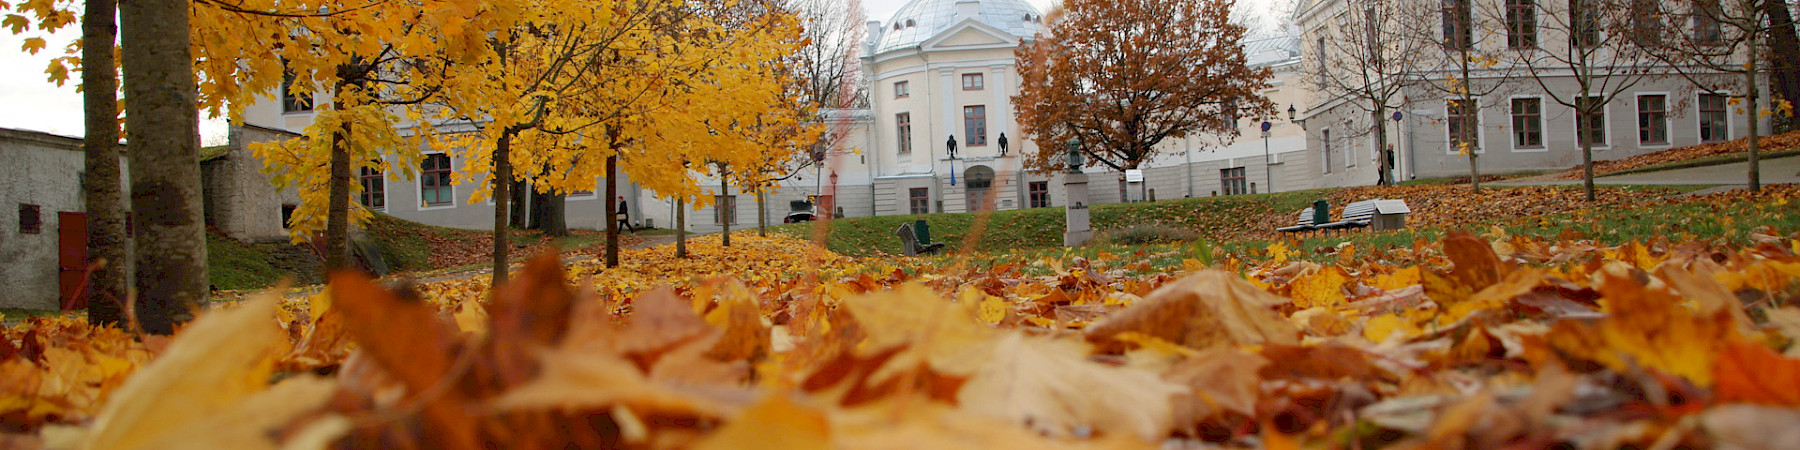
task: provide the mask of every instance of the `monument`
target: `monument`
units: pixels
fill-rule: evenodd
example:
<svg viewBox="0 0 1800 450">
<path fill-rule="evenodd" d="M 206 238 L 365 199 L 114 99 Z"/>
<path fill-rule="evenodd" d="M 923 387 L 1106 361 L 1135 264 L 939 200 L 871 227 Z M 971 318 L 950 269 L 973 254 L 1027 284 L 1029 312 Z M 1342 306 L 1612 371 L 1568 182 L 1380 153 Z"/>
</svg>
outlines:
<svg viewBox="0 0 1800 450">
<path fill-rule="evenodd" d="M 1078 139 L 1070 139 L 1067 144 L 1066 164 L 1069 172 L 1065 175 L 1066 203 L 1066 230 L 1064 236 L 1064 246 L 1074 247 L 1083 245 L 1094 236 L 1090 226 L 1088 179 L 1081 169 L 1083 162 L 1080 152 L 1080 143 Z"/>
</svg>

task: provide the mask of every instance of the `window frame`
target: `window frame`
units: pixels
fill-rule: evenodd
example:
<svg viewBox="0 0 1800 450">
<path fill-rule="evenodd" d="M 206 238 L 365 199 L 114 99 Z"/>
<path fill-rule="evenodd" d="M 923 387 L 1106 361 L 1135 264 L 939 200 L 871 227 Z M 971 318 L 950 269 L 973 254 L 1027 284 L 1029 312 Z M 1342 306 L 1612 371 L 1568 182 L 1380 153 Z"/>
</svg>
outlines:
<svg viewBox="0 0 1800 450">
<path fill-rule="evenodd" d="M 1732 140 L 1731 108 L 1730 101 L 1731 97 L 1730 93 L 1720 92 L 1716 93 L 1703 92 L 1696 94 L 1696 137 L 1699 143 L 1707 143 L 1726 142 Z M 1714 110 L 1721 115 L 1721 122 L 1723 126 L 1723 137 L 1710 140 L 1705 138 L 1706 123 L 1706 114 L 1710 111 L 1705 109 L 1704 99 L 1709 96 L 1719 97 L 1720 109 Z"/>
<path fill-rule="evenodd" d="M 982 147 L 988 145 L 987 132 L 987 118 L 985 105 L 968 105 L 963 107 L 964 117 L 964 133 L 966 142 L 962 143 L 966 147 Z"/>
<path fill-rule="evenodd" d="M 1050 199 L 1048 187 L 1050 181 L 1030 181 L 1028 184 L 1028 204 L 1032 208 L 1044 208 L 1050 206 Z"/>
<path fill-rule="evenodd" d="M 1719 21 L 1716 15 L 1723 12 L 1708 13 L 1703 10 L 1709 9 L 1715 11 L 1722 11 L 1722 5 L 1716 0 L 1694 0 L 1690 2 L 1691 32 L 1691 38 L 1694 43 L 1709 47 L 1725 45 L 1725 35 L 1724 24 Z"/>
<path fill-rule="evenodd" d="M 1444 100 L 1444 107 L 1445 120 L 1444 133 L 1447 155 L 1459 156 L 1455 137 L 1458 133 L 1451 132 L 1451 121 L 1473 118 L 1473 124 L 1467 124 L 1475 129 L 1472 135 L 1473 143 L 1471 151 L 1476 154 L 1485 154 L 1484 142 L 1485 134 L 1482 124 L 1481 109 L 1481 98 L 1474 98 L 1475 103 L 1473 111 L 1463 114 L 1451 114 L 1452 103 L 1456 100 Z"/>
<path fill-rule="evenodd" d="M 1332 145 L 1330 127 L 1321 128 L 1321 146 L 1323 159 L 1322 163 L 1322 173 L 1327 174 L 1331 173 L 1332 169 L 1331 147 Z"/>
<path fill-rule="evenodd" d="M 902 112 L 895 115 L 896 122 L 895 123 L 897 136 L 898 154 L 907 155 L 911 154 L 913 141 L 912 132 L 912 125 L 910 116 L 910 112 Z"/>
<path fill-rule="evenodd" d="M 1600 14 L 1590 9 L 1583 17 L 1572 17 L 1569 24 L 1570 29 L 1568 34 L 1569 44 L 1572 48 L 1591 49 L 1597 48 L 1605 37 Z"/>
<path fill-rule="evenodd" d="M 1220 168 L 1221 194 L 1227 196 L 1248 194 L 1248 184 L 1245 167 Z"/>
<path fill-rule="evenodd" d="M 19 219 L 18 224 L 19 234 L 42 234 L 43 228 L 43 218 L 41 205 L 21 203 L 18 206 Z"/>
<path fill-rule="evenodd" d="M 386 211 L 386 206 L 388 202 L 386 172 L 365 166 L 360 168 L 358 180 L 363 190 L 358 194 L 358 201 L 366 208 L 372 211 Z M 378 184 L 371 189 L 371 181 Z M 370 204 L 375 202 L 380 204 Z"/>
<path fill-rule="evenodd" d="M 1517 152 L 1547 152 L 1548 148 L 1545 141 L 1546 136 L 1544 115 L 1545 109 L 1545 103 L 1542 96 L 1514 96 L 1509 98 L 1509 115 L 1510 119 L 1512 151 Z M 1529 117 L 1535 127 L 1536 145 L 1522 145 L 1520 138 L 1520 119 Z M 1535 101 L 1535 111 L 1528 113 L 1520 113 L 1519 108 L 1519 101 Z"/>
<path fill-rule="evenodd" d="M 1460 50 L 1470 48 L 1474 45 L 1472 29 L 1473 25 L 1473 0 L 1441 0 L 1440 16 L 1442 39 L 1440 43 L 1448 48 Z"/>
<path fill-rule="evenodd" d="M 1640 92 L 1633 95 L 1636 101 L 1635 108 L 1637 112 L 1638 148 L 1644 148 L 1668 147 L 1672 145 L 1670 113 L 1670 95 L 1666 92 Z M 1662 101 L 1662 109 L 1653 112 L 1660 115 L 1662 137 L 1662 141 L 1645 141 L 1643 137 L 1645 126 L 1644 116 L 1646 111 L 1643 107 L 1643 100 L 1647 97 L 1660 97 Z"/>
<path fill-rule="evenodd" d="M 420 163 L 420 175 L 415 184 L 417 188 L 419 211 L 450 209 L 456 207 L 456 191 L 453 179 L 447 179 L 444 185 L 429 186 L 433 189 L 437 189 L 439 200 L 446 197 L 442 194 L 446 189 L 449 193 L 447 201 L 427 202 L 425 194 L 427 187 L 427 180 L 432 178 L 429 174 L 440 173 L 453 174 L 454 157 L 445 152 L 430 152 L 423 154 Z M 444 167 L 437 169 L 427 170 L 424 165 L 437 156 L 443 156 Z"/>
<path fill-rule="evenodd" d="M 739 225 L 737 214 L 737 195 L 714 195 L 714 215 L 715 225 Z"/>
<path fill-rule="evenodd" d="M 1612 148 L 1614 134 L 1610 131 L 1610 113 L 1611 101 L 1601 105 L 1599 119 L 1601 123 L 1599 130 L 1604 141 L 1593 144 L 1590 148 L 1598 150 L 1607 150 Z M 1583 130 L 1582 123 L 1583 116 L 1578 108 L 1572 108 L 1574 131 L 1576 139 L 1573 143 L 1578 150 L 1587 136 L 1581 136 Z M 1586 98 L 1604 99 L 1604 96 L 1586 96 Z M 1575 103 L 1581 103 L 1584 97 L 1575 97 Z"/>
<path fill-rule="evenodd" d="M 893 83 L 894 89 L 894 98 L 898 99 L 901 98 L 910 98 L 910 86 L 909 81 L 904 80 L 902 81 L 897 81 Z"/>
<path fill-rule="evenodd" d="M 962 91 L 980 91 L 985 89 L 985 81 L 982 73 L 965 73 L 961 75 Z"/>
<path fill-rule="evenodd" d="M 930 206 L 929 188 L 917 187 L 908 189 L 909 197 L 909 210 L 911 215 L 930 214 Z"/>
<path fill-rule="evenodd" d="M 299 96 L 292 94 L 291 89 L 292 85 L 299 80 L 296 72 L 284 69 L 283 80 L 279 87 L 279 96 L 282 114 L 297 114 L 310 113 L 315 110 L 317 101 L 316 93 L 310 94 L 313 98 L 302 101 Z"/>
<path fill-rule="evenodd" d="M 1537 4 L 1536 0 L 1505 0 L 1504 7 L 1506 11 L 1505 20 L 1508 48 L 1514 50 L 1524 50 L 1538 48 Z"/>
</svg>

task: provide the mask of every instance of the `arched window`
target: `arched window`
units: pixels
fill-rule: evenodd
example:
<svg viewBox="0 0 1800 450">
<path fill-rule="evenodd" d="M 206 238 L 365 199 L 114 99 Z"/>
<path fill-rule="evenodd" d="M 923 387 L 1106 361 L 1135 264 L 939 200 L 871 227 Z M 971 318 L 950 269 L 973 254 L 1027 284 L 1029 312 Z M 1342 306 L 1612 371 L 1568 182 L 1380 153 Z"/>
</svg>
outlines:
<svg viewBox="0 0 1800 450">
<path fill-rule="evenodd" d="M 991 186 L 996 173 L 990 167 L 983 165 L 977 165 L 968 168 L 964 175 L 968 206 L 967 211 L 974 211 L 990 210 L 994 207 L 989 202 L 991 195 Z"/>
</svg>

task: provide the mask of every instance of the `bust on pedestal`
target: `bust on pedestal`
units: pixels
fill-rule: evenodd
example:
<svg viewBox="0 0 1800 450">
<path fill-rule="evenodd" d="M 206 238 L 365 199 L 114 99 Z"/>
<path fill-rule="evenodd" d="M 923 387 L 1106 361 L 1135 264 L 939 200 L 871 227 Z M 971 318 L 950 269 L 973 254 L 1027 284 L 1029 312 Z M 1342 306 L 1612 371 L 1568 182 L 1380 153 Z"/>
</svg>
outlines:
<svg viewBox="0 0 1800 450">
<path fill-rule="evenodd" d="M 1065 160 L 1069 173 L 1065 175 L 1066 203 L 1066 230 L 1064 236 L 1064 246 L 1069 247 L 1082 246 L 1094 236 L 1090 224 L 1089 208 L 1088 177 L 1080 170 L 1083 163 L 1079 148 L 1079 140 L 1071 139 L 1068 143 L 1068 152 Z"/>
</svg>

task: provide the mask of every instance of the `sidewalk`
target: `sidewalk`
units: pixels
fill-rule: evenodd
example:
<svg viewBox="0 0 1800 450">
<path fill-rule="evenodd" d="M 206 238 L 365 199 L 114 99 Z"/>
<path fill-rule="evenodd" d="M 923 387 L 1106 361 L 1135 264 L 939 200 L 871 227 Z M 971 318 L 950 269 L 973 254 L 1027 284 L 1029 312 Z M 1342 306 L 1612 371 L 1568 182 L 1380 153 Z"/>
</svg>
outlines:
<svg viewBox="0 0 1800 450">
<path fill-rule="evenodd" d="M 1596 185 L 1717 185 L 1743 187 L 1747 185 L 1748 162 L 1739 162 L 1718 165 L 1614 176 L 1598 177 L 1594 180 Z M 1762 184 L 1800 183 L 1800 156 L 1791 156 L 1783 158 L 1759 161 L 1760 180 Z M 1541 176 L 1504 181 L 1483 183 L 1488 185 L 1502 186 L 1580 185 L 1583 181 L 1579 179 L 1553 179 L 1554 175 Z"/>
</svg>

